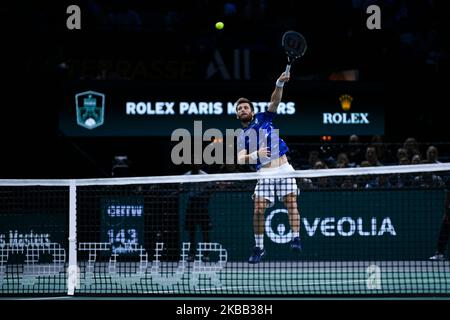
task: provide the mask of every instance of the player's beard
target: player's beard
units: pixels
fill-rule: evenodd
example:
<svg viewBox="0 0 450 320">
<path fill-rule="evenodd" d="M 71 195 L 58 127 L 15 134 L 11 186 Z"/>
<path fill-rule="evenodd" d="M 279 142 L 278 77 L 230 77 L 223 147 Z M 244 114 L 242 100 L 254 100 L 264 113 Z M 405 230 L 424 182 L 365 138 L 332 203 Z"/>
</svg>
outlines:
<svg viewBox="0 0 450 320">
<path fill-rule="evenodd" d="M 247 123 L 251 122 L 252 118 L 252 114 L 244 114 L 240 116 L 239 119 L 241 122 L 246 123 Z"/>
</svg>

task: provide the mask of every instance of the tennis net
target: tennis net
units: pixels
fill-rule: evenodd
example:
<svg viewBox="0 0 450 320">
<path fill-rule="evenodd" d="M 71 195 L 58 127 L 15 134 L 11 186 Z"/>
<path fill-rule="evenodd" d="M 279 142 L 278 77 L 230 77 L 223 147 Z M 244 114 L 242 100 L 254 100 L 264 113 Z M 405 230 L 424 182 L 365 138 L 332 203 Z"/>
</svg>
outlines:
<svg viewBox="0 0 450 320">
<path fill-rule="evenodd" d="M 445 255 L 449 232 L 449 198 L 450 164 L 425 164 L 403 166 L 270 172 L 134 178 L 64 180 L 0 180 L 0 295 L 71 295 L 238 296 L 308 296 L 381 295 L 385 296 L 414 295 L 450 295 L 450 263 Z M 260 257 L 261 250 L 253 248 L 257 244 L 264 249 L 264 255 Z M 300 243 L 293 242 L 299 228 Z M 255 193 L 259 210 L 255 214 Z M 296 221 L 295 205 L 300 215 Z M 263 234 L 259 239 L 254 233 Z"/>
</svg>

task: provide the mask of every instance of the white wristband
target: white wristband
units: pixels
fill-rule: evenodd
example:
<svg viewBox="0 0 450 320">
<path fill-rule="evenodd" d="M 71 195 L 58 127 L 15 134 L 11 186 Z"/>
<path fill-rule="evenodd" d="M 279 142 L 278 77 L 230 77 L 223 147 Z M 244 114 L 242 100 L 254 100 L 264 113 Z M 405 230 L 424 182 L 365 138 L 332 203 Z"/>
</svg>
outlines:
<svg viewBox="0 0 450 320">
<path fill-rule="evenodd" d="M 276 82 L 276 86 L 281 88 L 282 87 L 284 86 L 284 82 L 279 80 L 279 78 Z"/>
<path fill-rule="evenodd" d="M 259 159 L 258 158 L 258 152 L 256 151 L 253 152 L 249 154 L 250 159 L 255 160 Z"/>
</svg>

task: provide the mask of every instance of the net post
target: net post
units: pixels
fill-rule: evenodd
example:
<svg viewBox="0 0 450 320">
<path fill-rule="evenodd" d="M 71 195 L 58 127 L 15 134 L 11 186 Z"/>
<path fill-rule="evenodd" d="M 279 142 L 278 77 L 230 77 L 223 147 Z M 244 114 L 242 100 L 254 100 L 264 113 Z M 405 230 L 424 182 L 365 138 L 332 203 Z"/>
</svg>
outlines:
<svg viewBox="0 0 450 320">
<path fill-rule="evenodd" d="M 67 281 L 68 295 L 74 295 L 75 288 L 79 287 L 78 286 L 79 276 L 79 272 L 77 264 L 77 252 L 76 247 L 77 243 L 76 238 L 76 215 L 77 211 L 76 194 L 76 180 L 70 180 L 69 195 L 69 239 L 68 237 L 69 245 L 69 262 L 67 276 Z"/>
</svg>

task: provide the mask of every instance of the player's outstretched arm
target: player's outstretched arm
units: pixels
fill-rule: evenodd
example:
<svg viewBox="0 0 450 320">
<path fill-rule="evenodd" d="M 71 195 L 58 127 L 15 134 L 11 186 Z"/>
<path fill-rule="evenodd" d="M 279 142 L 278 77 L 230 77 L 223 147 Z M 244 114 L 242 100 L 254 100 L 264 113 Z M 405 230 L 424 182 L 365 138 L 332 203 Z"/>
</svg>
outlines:
<svg viewBox="0 0 450 320">
<path fill-rule="evenodd" d="M 277 111 L 278 106 L 281 101 L 282 97 L 284 83 L 289 81 L 290 78 L 288 73 L 286 76 L 284 72 L 283 72 L 276 82 L 275 90 L 273 92 L 271 96 L 271 102 L 270 100 L 268 111 L 271 112 L 276 113 Z"/>
<path fill-rule="evenodd" d="M 238 154 L 237 159 L 237 163 L 242 165 L 245 164 L 250 163 L 250 160 L 252 160 L 252 163 L 255 164 L 258 158 L 269 157 L 270 157 L 270 152 L 269 148 L 265 147 L 261 147 L 259 150 L 249 154 L 248 155 L 247 150 L 241 150 Z"/>
</svg>

